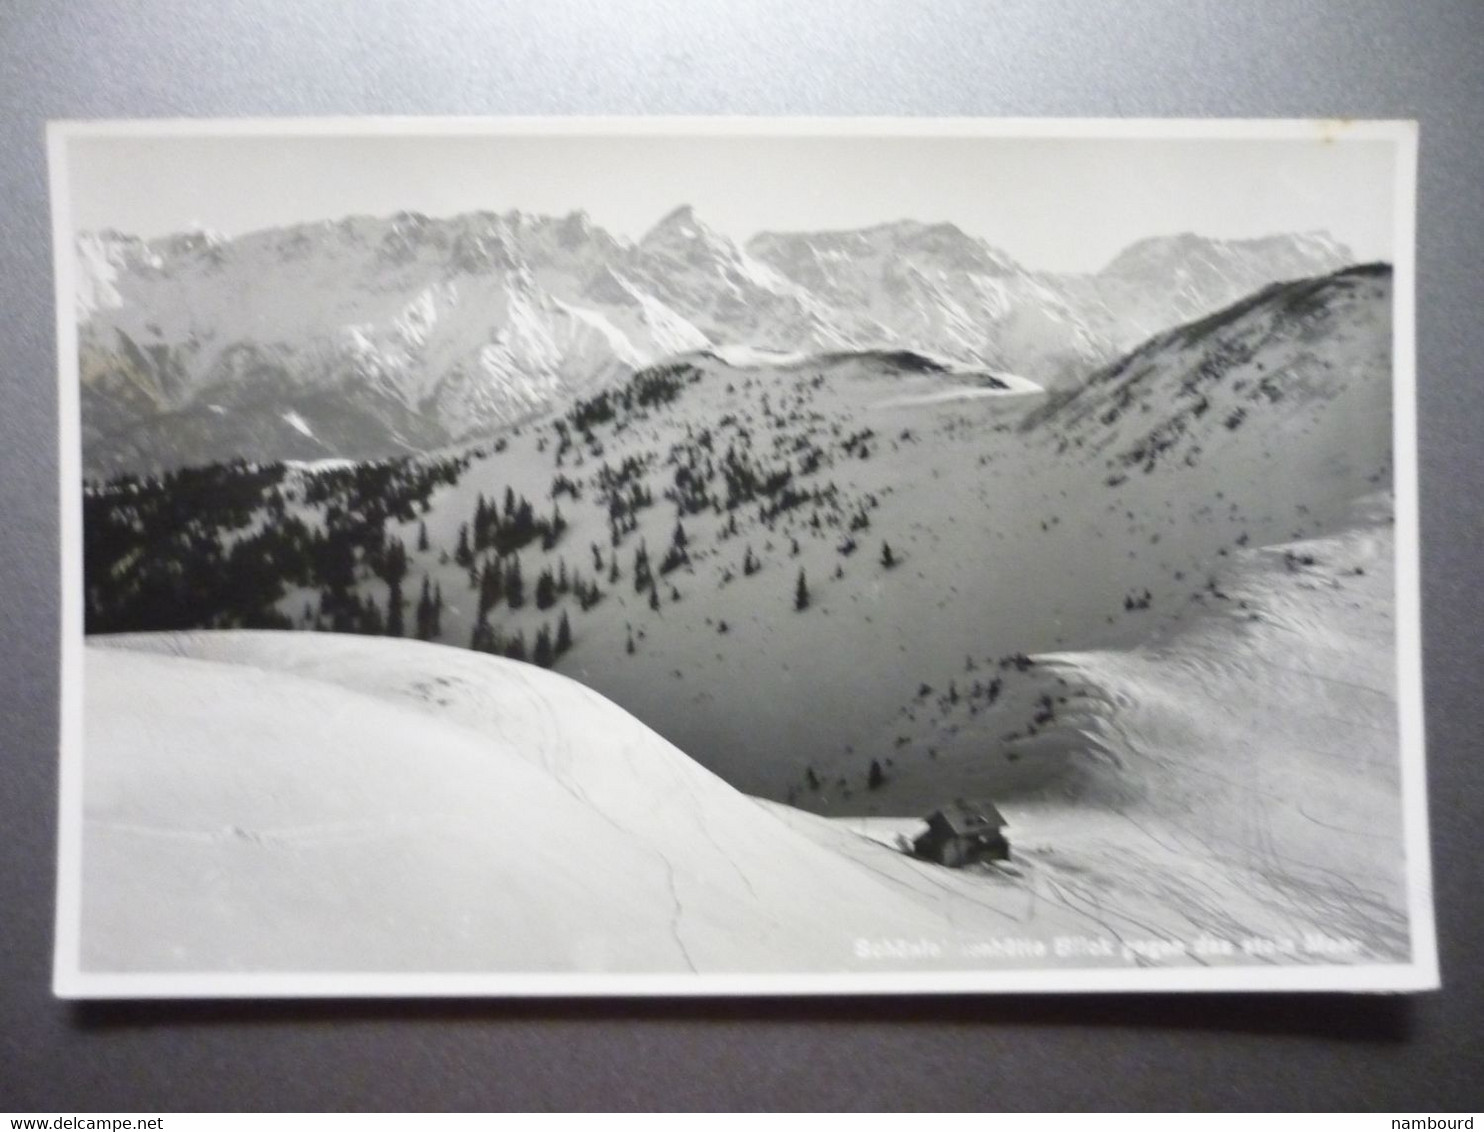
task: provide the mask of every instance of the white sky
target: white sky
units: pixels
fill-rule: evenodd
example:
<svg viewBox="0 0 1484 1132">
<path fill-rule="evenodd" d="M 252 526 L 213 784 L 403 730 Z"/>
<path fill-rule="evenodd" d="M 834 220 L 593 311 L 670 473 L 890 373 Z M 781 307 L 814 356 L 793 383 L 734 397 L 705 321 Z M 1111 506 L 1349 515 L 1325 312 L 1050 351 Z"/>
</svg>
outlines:
<svg viewBox="0 0 1484 1132">
<path fill-rule="evenodd" d="M 899 219 L 952 222 L 1035 269 L 1095 271 L 1137 238 L 1188 231 L 1226 239 L 1323 229 L 1350 247 L 1360 261 L 1393 258 L 1395 142 L 1375 139 L 1103 138 L 564 136 L 74 136 L 68 145 L 73 231 L 109 228 L 147 237 L 201 226 L 231 235 L 293 223 L 409 209 L 440 217 L 479 209 L 561 215 L 580 208 L 612 233 L 635 239 L 677 204 L 693 204 L 703 222 L 741 242 L 759 231 L 854 228 Z"/>
</svg>

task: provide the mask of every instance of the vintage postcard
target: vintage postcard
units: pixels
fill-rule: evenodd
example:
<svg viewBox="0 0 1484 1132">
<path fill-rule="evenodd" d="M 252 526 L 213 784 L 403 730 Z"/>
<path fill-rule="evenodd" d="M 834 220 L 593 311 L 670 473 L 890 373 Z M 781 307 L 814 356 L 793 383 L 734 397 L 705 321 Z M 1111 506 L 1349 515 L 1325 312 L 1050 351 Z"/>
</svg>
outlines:
<svg viewBox="0 0 1484 1132">
<path fill-rule="evenodd" d="M 1413 353 L 1414 125 L 1400 122 L 522 119 L 54 123 L 50 135 L 59 333 L 64 600 L 57 990 L 63 996 L 722 994 L 1265 989 L 1403 991 L 1437 986 L 1422 747 Z"/>
</svg>

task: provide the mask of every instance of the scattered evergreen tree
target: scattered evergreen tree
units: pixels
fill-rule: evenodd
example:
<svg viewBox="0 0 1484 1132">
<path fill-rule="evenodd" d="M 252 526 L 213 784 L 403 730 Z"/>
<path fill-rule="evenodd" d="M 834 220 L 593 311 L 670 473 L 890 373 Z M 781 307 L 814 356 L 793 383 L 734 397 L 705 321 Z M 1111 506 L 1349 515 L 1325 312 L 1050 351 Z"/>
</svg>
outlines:
<svg viewBox="0 0 1484 1132">
<path fill-rule="evenodd" d="M 404 604 L 399 580 L 389 585 L 389 591 L 385 629 L 385 635 L 392 637 L 401 637 L 405 635 L 405 630 L 403 610 Z"/>
<path fill-rule="evenodd" d="M 476 621 L 471 634 L 470 648 L 475 651 L 494 654 L 501 652 L 501 644 L 495 631 L 484 616 L 480 616 Z"/>
<path fill-rule="evenodd" d="M 427 552 L 430 548 L 430 544 L 425 521 L 421 521 L 419 525 L 419 531 L 417 545 L 418 552 Z"/>
<path fill-rule="evenodd" d="M 885 777 L 883 769 L 879 760 L 873 760 L 868 774 L 867 785 L 869 789 L 874 790 L 878 789 L 885 783 Z"/>
<path fill-rule="evenodd" d="M 490 544 L 491 529 L 497 521 L 499 516 L 491 514 L 492 509 L 487 504 L 482 492 L 477 497 L 473 525 L 473 549 L 477 552 L 486 549 Z"/>
<path fill-rule="evenodd" d="M 660 598 L 658 593 L 657 586 L 652 585 L 650 591 L 649 606 L 652 611 L 658 611 L 661 606 Z"/>
<path fill-rule="evenodd" d="M 556 585 L 549 568 L 542 571 L 538 578 L 535 588 L 535 604 L 538 609 L 543 610 L 550 608 L 556 601 Z"/>
<path fill-rule="evenodd" d="M 467 569 L 473 564 L 473 551 L 470 545 L 470 536 L 468 523 L 460 524 L 458 539 L 454 557 L 456 562 Z"/>
<path fill-rule="evenodd" d="M 405 547 L 400 539 L 394 538 L 387 541 L 380 556 L 379 575 L 390 585 L 399 584 L 407 573 L 408 565 Z"/>
<path fill-rule="evenodd" d="M 641 593 L 647 588 L 652 588 L 653 580 L 646 545 L 642 539 L 635 551 L 634 570 L 635 593 Z"/>
<path fill-rule="evenodd" d="M 570 621 L 567 613 L 564 609 L 559 622 L 555 644 L 555 652 L 557 656 L 563 655 L 571 649 L 573 642 Z"/>
<path fill-rule="evenodd" d="M 511 524 L 516 536 L 528 541 L 530 533 L 534 531 L 536 527 L 533 507 L 523 495 L 517 505 L 515 516 Z"/>
<path fill-rule="evenodd" d="M 362 608 L 362 613 L 360 623 L 360 631 L 366 635 L 381 636 L 384 629 L 384 623 L 380 609 L 368 595 Z"/>
<path fill-rule="evenodd" d="M 532 661 L 539 666 L 545 668 L 550 668 L 554 661 L 554 648 L 549 628 L 544 623 L 537 633 L 533 648 Z"/>
<path fill-rule="evenodd" d="M 794 605 L 795 611 L 802 611 L 808 608 L 810 601 L 810 595 L 806 580 L 805 571 L 801 568 L 799 573 L 795 591 Z"/>
<path fill-rule="evenodd" d="M 667 575 L 680 567 L 689 563 L 688 551 L 682 546 L 672 545 L 667 551 L 660 564 L 659 571 L 661 575 Z"/>
<path fill-rule="evenodd" d="M 479 580 L 479 591 L 478 612 L 481 617 L 499 603 L 503 595 L 503 572 L 498 562 L 486 559 Z"/>
<path fill-rule="evenodd" d="M 433 635 L 434 607 L 431 591 L 430 577 L 425 572 L 415 614 L 415 637 L 420 640 L 431 640 Z"/>
<path fill-rule="evenodd" d="M 512 609 L 520 609 L 525 603 L 524 583 L 519 558 L 513 556 L 506 568 L 504 586 L 505 594 L 508 606 Z"/>
<path fill-rule="evenodd" d="M 883 542 L 880 560 L 882 566 L 887 569 L 891 569 L 895 566 L 897 561 L 888 543 Z"/>
<path fill-rule="evenodd" d="M 505 644 L 504 653 L 508 658 L 525 662 L 527 658 L 527 651 L 523 631 L 519 631 Z"/>
</svg>

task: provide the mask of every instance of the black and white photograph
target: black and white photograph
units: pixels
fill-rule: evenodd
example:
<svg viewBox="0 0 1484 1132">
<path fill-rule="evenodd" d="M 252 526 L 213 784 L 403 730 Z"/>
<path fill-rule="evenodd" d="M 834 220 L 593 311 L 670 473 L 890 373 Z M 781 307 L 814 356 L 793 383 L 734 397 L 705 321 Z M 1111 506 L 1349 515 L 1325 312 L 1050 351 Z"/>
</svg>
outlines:
<svg viewBox="0 0 1484 1132">
<path fill-rule="evenodd" d="M 1416 127 L 1401 121 L 558 119 L 54 122 L 49 134 L 58 315 L 63 577 L 61 802 L 55 988 L 63 997 L 746 994 L 1143 990 L 1420 990 L 1438 985 L 1427 841 L 1419 632 L 1413 319 Z"/>
</svg>

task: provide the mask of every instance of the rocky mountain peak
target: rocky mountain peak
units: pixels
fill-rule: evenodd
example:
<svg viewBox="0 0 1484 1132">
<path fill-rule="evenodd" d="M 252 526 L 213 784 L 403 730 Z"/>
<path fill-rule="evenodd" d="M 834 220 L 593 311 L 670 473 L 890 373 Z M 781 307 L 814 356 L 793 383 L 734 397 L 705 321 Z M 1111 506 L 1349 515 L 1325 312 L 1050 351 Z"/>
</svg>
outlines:
<svg viewBox="0 0 1484 1132">
<path fill-rule="evenodd" d="M 645 233 L 638 244 L 641 249 L 651 249 L 696 241 L 709 241 L 718 237 L 698 217 L 692 205 L 684 204 L 670 211 Z"/>
</svg>

